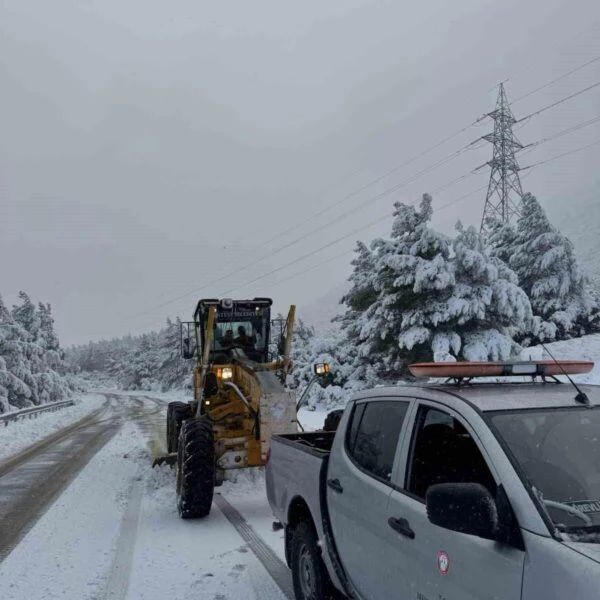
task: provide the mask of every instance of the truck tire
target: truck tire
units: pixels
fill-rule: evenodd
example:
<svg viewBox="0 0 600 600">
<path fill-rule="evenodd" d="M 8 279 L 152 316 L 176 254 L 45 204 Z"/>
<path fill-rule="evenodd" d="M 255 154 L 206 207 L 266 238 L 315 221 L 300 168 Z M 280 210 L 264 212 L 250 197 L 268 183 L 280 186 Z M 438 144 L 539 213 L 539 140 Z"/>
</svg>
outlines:
<svg viewBox="0 0 600 600">
<path fill-rule="evenodd" d="M 214 437 L 212 423 L 206 416 L 186 419 L 181 426 L 178 448 L 177 473 L 177 504 L 180 517 L 184 519 L 206 517 L 210 512 L 214 492 L 216 467 Z"/>
<path fill-rule="evenodd" d="M 341 597 L 332 584 L 323 561 L 316 533 L 311 523 L 303 521 L 294 528 L 291 546 L 291 567 L 294 591 L 296 600 L 332 600 Z"/>
<path fill-rule="evenodd" d="M 343 409 L 340 409 L 329 412 L 326 416 L 323 429 L 325 431 L 336 431 L 340 421 L 343 413 Z"/>
<path fill-rule="evenodd" d="M 193 416 L 192 410 L 190 405 L 184 402 L 173 402 L 168 404 L 167 413 L 167 449 L 168 453 L 176 452 L 178 443 L 179 434 L 182 422 L 187 419 Z"/>
</svg>

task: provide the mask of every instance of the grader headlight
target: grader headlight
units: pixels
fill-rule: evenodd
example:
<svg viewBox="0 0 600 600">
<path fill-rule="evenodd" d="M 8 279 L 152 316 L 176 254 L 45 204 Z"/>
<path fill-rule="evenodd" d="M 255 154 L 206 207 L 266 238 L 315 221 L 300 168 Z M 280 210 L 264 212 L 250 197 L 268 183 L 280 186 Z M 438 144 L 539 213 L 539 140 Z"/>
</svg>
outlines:
<svg viewBox="0 0 600 600">
<path fill-rule="evenodd" d="M 224 381 L 232 380 L 233 376 L 233 369 L 230 367 L 225 367 L 218 369 L 217 376 Z"/>
</svg>

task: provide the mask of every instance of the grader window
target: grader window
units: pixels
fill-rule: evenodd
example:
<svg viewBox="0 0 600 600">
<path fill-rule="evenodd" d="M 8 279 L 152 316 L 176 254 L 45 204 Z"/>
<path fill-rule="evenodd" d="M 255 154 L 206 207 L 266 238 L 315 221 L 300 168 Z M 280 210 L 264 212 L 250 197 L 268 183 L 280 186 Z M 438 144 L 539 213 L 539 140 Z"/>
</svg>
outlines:
<svg viewBox="0 0 600 600">
<path fill-rule="evenodd" d="M 205 341 L 204 329 L 206 325 L 209 307 L 215 306 L 215 321 L 210 344 L 211 360 L 223 365 L 235 356 L 242 356 L 255 362 L 268 362 L 268 348 L 270 333 L 270 305 L 258 298 L 258 301 L 233 301 L 227 302 L 215 300 L 200 301 L 196 313 L 203 348 Z"/>
<path fill-rule="evenodd" d="M 213 346 L 211 350 L 216 353 L 226 353 L 234 348 L 243 351 L 248 358 L 256 362 L 266 362 L 268 353 L 268 329 L 264 319 L 260 318 L 247 319 L 217 320 L 214 333 Z"/>
</svg>

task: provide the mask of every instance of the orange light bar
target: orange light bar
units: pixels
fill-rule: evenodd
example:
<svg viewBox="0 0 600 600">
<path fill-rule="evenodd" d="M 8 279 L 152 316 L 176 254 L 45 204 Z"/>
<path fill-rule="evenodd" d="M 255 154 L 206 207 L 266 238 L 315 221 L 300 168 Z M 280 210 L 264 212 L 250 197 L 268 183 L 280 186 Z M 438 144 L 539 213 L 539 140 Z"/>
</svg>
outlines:
<svg viewBox="0 0 600 600">
<path fill-rule="evenodd" d="M 415 363 L 408 366 L 412 375 L 416 377 L 469 378 L 503 376 L 547 376 L 572 375 L 589 373 L 594 368 L 594 362 L 590 361 L 562 360 L 557 361 L 547 360 L 539 361 L 505 362 L 459 362 L 437 363 Z"/>
</svg>

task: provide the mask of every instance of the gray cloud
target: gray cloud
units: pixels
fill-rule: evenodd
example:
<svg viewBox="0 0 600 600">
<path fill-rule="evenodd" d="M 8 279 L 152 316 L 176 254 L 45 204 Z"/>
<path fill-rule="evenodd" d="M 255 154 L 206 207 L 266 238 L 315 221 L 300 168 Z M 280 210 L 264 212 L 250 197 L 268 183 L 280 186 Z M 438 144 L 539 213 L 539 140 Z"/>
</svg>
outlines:
<svg viewBox="0 0 600 600">
<path fill-rule="evenodd" d="M 19 289 L 52 303 L 64 344 L 140 331 L 160 325 L 168 314 L 191 315 L 194 295 L 154 311 L 150 309 L 191 289 L 208 286 L 198 294 L 214 296 L 240 285 L 237 295 L 273 295 L 282 309 L 291 301 L 306 305 L 347 277 L 349 256 L 328 260 L 353 246 L 354 240 L 387 233 L 387 223 L 369 228 L 316 255 L 250 285 L 242 285 L 389 212 L 393 200 L 415 201 L 422 192 L 440 187 L 486 161 L 491 150 L 485 145 L 373 202 L 369 200 L 486 132 L 490 123 L 475 127 L 306 225 L 262 248 L 265 241 L 418 153 L 493 108 L 495 83 L 508 77 L 507 90 L 513 99 L 600 53 L 600 8 L 595 1 L 533 0 L 529 2 L 478 0 L 414 2 L 353 0 L 288 3 L 272 0 L 251 2 L 71 0 L 5 0 L 0 7 L 0 79 L 3 88 L 0 127 L 0 291 L 10 301 Z M 564 222 L 565 206 L 597 202 L 599 153 L 596 147 L 534 171 L 523 183 L 544 201 L 554 217 Z M 591 92 L 537 118 L 517 132 L 526 143 L 600 114 L 600 94 Z M 520 116 L 600 79 L 600 62 L 514 105 Z M 436 225 L 449 232 L 457 219 L 476 224 L 482 211 L 483 192 L 436 213 Z M 535 162 L 600 139 L 597 125 L 542 146 L 525 158 Z M 447 205 L 486 182 L 486 174 L 471 177 L 434 196 L 437 206 Z M 213 286 L 207 284 L 268 253 L 268 258 Z M 598 237 L 573 227 L 585 254 Z M 362 201 L 367 208 L 344 219 L 343 215 Z M 297 238 L 302 241 L 278 253 L 274 250 Z M 326 223 L 328 228 L 312 235 L 310 231 Z"/>
</svg>

